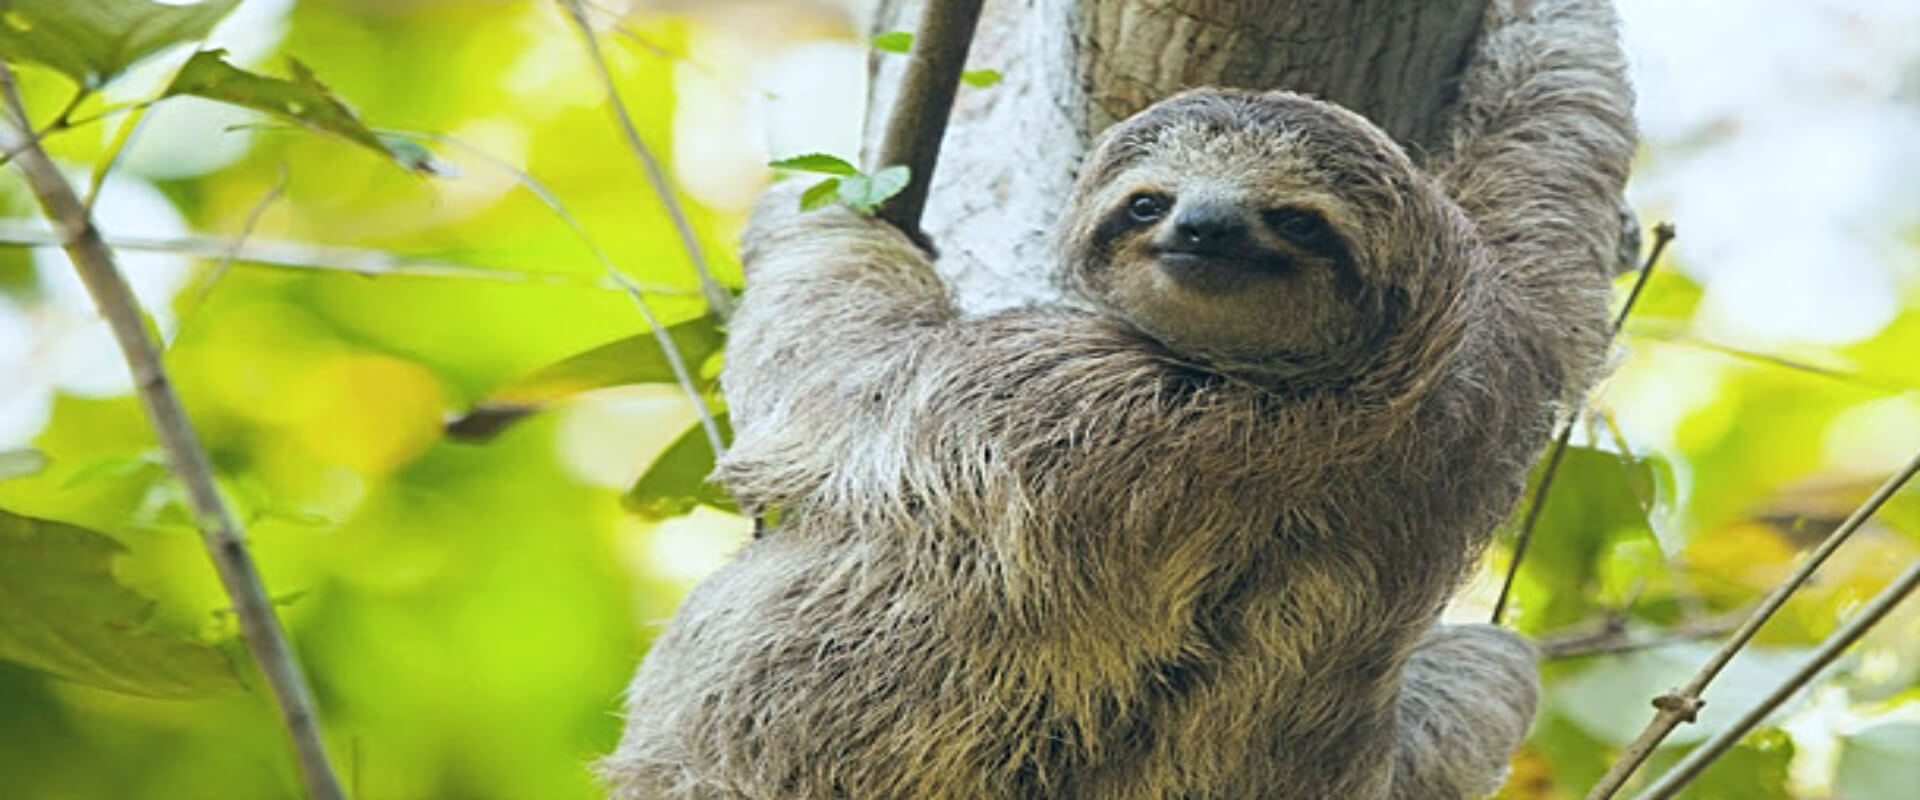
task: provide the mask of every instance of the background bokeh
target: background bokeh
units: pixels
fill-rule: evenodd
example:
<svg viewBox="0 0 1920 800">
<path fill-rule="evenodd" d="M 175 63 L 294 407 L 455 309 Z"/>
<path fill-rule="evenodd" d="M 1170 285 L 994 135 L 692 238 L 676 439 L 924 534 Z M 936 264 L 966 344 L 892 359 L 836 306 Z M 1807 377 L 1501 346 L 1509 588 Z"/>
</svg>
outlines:
<svg viewBox="0 0 1920 800">
<path fill-rule="evenodd" d="M 365 798 L 560 798 L 597 796 L 585 764 L 615 743 L 622 684 L 681 594 L 746 536 L 749 522 L 714 507 L 649 517 L 621 495 L 694 425 L 689 401 L 667 384 L 624 385 L 574 396 L 480 444 L 450 440 L 444 420 L 547 365 L 646 328 L 565 222 L 524 187 L 516 170 L 544 183 L 670 325 L 704 313 L 690 263 L 611 118 L 582 46 L 552 3 L 532 0 L 246 0 L 213 37 L 236 64 L 278 75 L 295 55 L 377 128 L 445 134 L 467 145 L 434 147 L 457 175 L 422 179 L 341 140 L 276 126 L 214 101 L 172 97 L 148 114 L 100 197 L 99 219 L 167 345 L 167 363 L 243 517 L 270 587 L 314 682 L 333 751 L 354 796 Z M 1646 141 L 1631 194 L 1645 221 L 1673 220 L 1681 232 L 1629 323 L 1615 374 L 1596 396 L 1519 577 L 1516 625 L 1553 642 L 1611 630 L 1664 646 L 1549 661 L 1547 704 L 1505 797 L 1578 798 L 1652 714 L 1647 700 L 1691 674 L 1723 630 L 1883 479 L 1920 450 L 1920 36 L 1920 6 L 1896 0 L 1748 4 L 1622 0 Z M 109 582 L 151 600 L 125 635 L 202 643 L 224 655 L 213 672 L 127 691 L 0 656 L 0 798 L 282 798 L 298 793 L 288 749 L 174 484 L 167 477 L 112 340 L 58 251 L 17 175 L 0 179 L 0 451 L 0 510 L 85 526 L 117 541 Z M 839 4 L 822 0 L 596 0 L 609 61 L 644 137 L 666 160 L 722 281 L 739 284 L 730 243 L 773 158 L 813 151 L 855 155 L 868 46 Z M 1905 798 L 1920 781 L 1920 602 L 1910 602 L 1764 732 L 1748 739 L 1690 797 Z M 1838 555 L 1710 690 L 1707 716 L 1673 737 L 1665 764 L 1779 681 L 1820 638 L 1920 555 L 1920 493 L 1908 489 Z M 48 148 L 82 183 L 122 129 L 120 115 L 52 135 Z M 30 605 L 59 574 L 0 553 L 0 602 L 57 623 L 60 607 Z M 153 96 L 187 52 L 149 61 L 80 109 L 79 117 Z M 51 117 L 73 90 L 59 74 L 23 66 L 21 87 L 37 120 Z M 1452 614 L 1484 619 L 1507 555 L 1499 549 Z"/>
</svg>

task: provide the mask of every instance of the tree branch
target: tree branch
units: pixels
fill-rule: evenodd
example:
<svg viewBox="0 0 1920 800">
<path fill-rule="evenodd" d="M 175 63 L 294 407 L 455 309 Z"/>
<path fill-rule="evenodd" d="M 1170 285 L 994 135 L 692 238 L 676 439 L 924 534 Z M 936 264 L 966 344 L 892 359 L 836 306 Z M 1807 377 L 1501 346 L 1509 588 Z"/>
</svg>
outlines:
<svg viewBox="0 0 1920 800">
<path fill-rule="evenodd" d="M 72 114 L 91 94 L 91 90 L 83 87 L 76 92 L 50 122 L 36 130 L 30 130 L 22 141 L 0 153 L 0 166 L 8 163 L 27 148 L 38 145 L 51 134 L 72 128 L 75 124 L 70 118 Z"/>
<path fill-rule="evenodd" d="M 1899 393 L 1920 389 L 1920 384 L 1903 383 L 1833 367 L 1823 366 L 1772 354 L 1758 352 L 1699 338 L 1683 327 L 1667 324 L 1641 322 L 1629 331 L 1635 339 L 1696 348 L 1733 358 L 1834 380 L 1873 391 Z"/>
<path fill-rule="evenodd" d="M 284 195 L 289 179 L 289 173 L 284 164 L 275 182 L 249 212 L 232 244 L 220 257 L 215 267 L 195 282 L 196 286 L 181 312 L 178 332 L 176 331 L 174 345 L 183 336 L 196 313 L 201 309 L 233 265 L 239 250 L 253 233 L 268 208 Z"/>
<path fill-rule="evenodd" d="M 138 394 L 166 455 L 171 471 L 185 486 L 194 517 L 240 623 L 244 639 L 272 689 L 297 754 L 308 795 L 312 800 L 340 800 L 345 797 L 326 755 L 311 695 L 299 663 L 281 628 L 240 529 L 216 487 L 213 468 L 162 365 L 159 352 L 135 298 L 75 191 L 37 142 L 21 142 L 31 130 L 11 69 L 0 63 L 0 93 L 16 127 L 0 126 L 0 136 L 8 149 L 19 149 L 16 162 L 46 214 L 63 238 L 64 247 L 102 315 L 107 320 L 134 377 Z"/>
<path fill-rule="evenodd" d="M 363 278 L 397 277 L 509 282 L 583 287 L 612 291 L 625 291 L 625 287 L 609 278 L 492 267 L 397 254 L 384 250 L 267 239 L 194 234 L 172 237 L 102 234 L 108 249 L 172 253 L 207 259 L 228 259 L 238 264 L 278 269 L 340 272 Z M 65 239 L 57 233 L 0 220 L 0 246 L 61 247 Z M 636 283 L 648 295 L 686 296 L 691 290 L 663 285 Z"/>
<path fill-rule="evenodd" d="M 1593 655 L 1614 654 L 1650 649 L 1725 635 L 1737 627 L 1738 619 L 1711 619 L 1703 621 L 1686 623 L 1661 631 L 1656 635 L 1636 634 L 1630 631 L 1622 624 L 1610 623 L 1594 631 L 1560 635 L 1541 639 L 1536 644 L 1543 660 L 1568 659 Z"/>
<path fill-rule="evenodd" d="M 916 30 L 907 69 L 889 117 L 877 164 L 872 169 L 898 164 L 909 167 L 910 177 L 907 188 L 885 202 L 878 215 L 925 246 L 929 240 L 920 227 L 942 141 L 981 10 L 983 0 L 927 0 Z"/>
<path fill-rule="evenodd" d="M 1605 800 L 1612 797 L 1669 734 L 1682 723 L 1693 721 L 1704 702 L 1701 698 L 1703 691 L 1726 665 L 1785 602 L 1851 535 L 1920 470 L 1920 453 L 1916 455 L 1908 464 L 1879 487 L 1872 496 L 1827 537 L 1817 549 L 1804 560 L 1790 577 L 1771 592 L 1733 635 L 1710 659 L 1684 688 L 1669 691 L 1653 701 L 1658 712 L 1650 723 L 1587 795 L 1587 800 Z"/>
<path fill-rule="evenodd" d="M 731 315 L 732 303 L 730 295 L 712 276 L 708 263 L 668 177 L 655 155 L 640 137 L 606 62 L 596 35 L 580 0 L 560 0 L 561 4 L 582 38 L 617 122 L 630 150 L 640 162 L 650 187 L 668 214 L 681 244 L 697 274 L 711 313 L 723 322 Z"/>
<path fill-rule="evenodd" d="M 1672 797 L 1694 779 L 1709 765 L 1760 724 L 1784 702 L 1802 689 L 1868 631 L 1883 619 L 1920 585 L 1920 561 L 1916 563 L 1879 593 L 1848 623 L 1825 640 L 1805 664 L 1764 699 L 1746 712 L 1740 719 L 1686 756 L 1682 761 L 1639 796 L 1638 800 L 1661 800 Z"/>
</svg>

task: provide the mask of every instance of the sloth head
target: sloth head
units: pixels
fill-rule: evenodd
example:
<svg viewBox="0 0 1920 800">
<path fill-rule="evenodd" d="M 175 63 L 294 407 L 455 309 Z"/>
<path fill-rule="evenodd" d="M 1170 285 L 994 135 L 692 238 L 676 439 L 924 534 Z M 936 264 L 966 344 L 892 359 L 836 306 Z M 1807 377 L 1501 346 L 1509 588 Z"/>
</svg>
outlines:
<svg viewBox="0 0 1920 800">
<path fill-rule="evenodd" d="M 1352 377 L 1404 323 L 1410 296 L 1451 248 L 1439 246 L 1452 205 L 1383 132 L 1352 112 L 1299 95 L 1209 89 L 1186 92 L 1155 105 L 1103 133 L 1084 165 L 1063 225 L 1062 249 L 1068 279 L 1079 293 L 1173 350 L 1221 369 L 1283 380 L 1336 381 Z"/>
</svg>

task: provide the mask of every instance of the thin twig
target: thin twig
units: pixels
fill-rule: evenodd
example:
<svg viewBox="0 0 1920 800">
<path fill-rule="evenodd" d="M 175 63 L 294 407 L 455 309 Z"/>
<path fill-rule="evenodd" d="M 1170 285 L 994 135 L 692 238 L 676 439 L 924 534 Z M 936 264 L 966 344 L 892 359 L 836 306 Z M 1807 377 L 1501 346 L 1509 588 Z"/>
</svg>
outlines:
<svg viewBox="0 0 1920 800">
<path fill-rule="evenodd" d="M 982 0 L 927 0 L 916 30 L 908 64 L 888 122 L 876 168 L 904 164 L 911 172 L 907 187 L 884 203 L 878 215 L 924 246 L 930 245 L 920 225 L 940 147 L 982 6 Z"/>
<path fill-rule="evenodd" d="M 600 15 L 606 28 L 653 56 L 686 66 L 705 77 L 713 85 L 736 97 L 746 98 L 750 93 L 769 98 L 776 96 L 771 92 L 761 89 L 746 90 L 724 76 L 711 66 L 683 52 L 679 52 L 641 34 L 622 22 L 624 13 L 591 0 L 581 0 L 586 7 Z"/>
<path fill-rule="evenodd" d="M 86 99 L 92 96 L 92 90 L 83 87 L 76 90 L 74 94 L 48 124 L 45 128 L 55 130 L 68 128 L 73 126 L 72 115 Z"/>
<path fill-rule="evenodd" d="M 53 133 L 68 130 L 76 125 L 70 119 L 71 114 L 91 95 L 91 91 L 85 88 L 80 88 L 50 122 L 38 129 L 32 131 L 17 145 L 7 148 L 4 154 L 0 154 L 0 165 L 4 165 L 30 147 L 38 146 L 45 138 Z"/>
<path fill-rule="evenodd" d="M 651 309 L 641 286 L 623 273 L 558 198 L 546 186 L 531 175 L 509 163 L 461 140 L 440 134 L 398 131 L 387 131 L 394 134 L 446 144 L 460 149 L 514 177 L 562 220 L 601 265 L 606 275 L 631 297 L 656 340 L 677 382 L 691 402 L 716 457 L 725 452 L 725 442 L 715 418 L 670 334 Z"/>
<path fill-rule="evenodd" d="M 1570 419 L 1563 424 L 1551 448 L 1540 480 L 1530 501 L 1517 535 L 1508 567 L 1490 617 L 1491 623 L 1497 625 L 1503 622 L 1520 565 L 1528 550 L 1537 521 L 1544 508 L 1548 490 L 1551 486 L 1570 443 L 1574 421 Z M 1584 403 L 1575 412 L 1584 411 Z"/>
<path fill-rule="evenodd" d="M 1513 586 L 1560 464 L 1569 445 L 1574 426 L 1584 413 L 1587 404 L 1583 401 L 1569 414 L 1552 446 L 1544 472 L 1529 502 L 1529 506 L 1517 535 L 1509 565 L 1491 615 L 1491 622 L 1497 625 L 1503 622 Z M 1662 254 L 1675 235 L 1673 223 L 1664 222 L 1654 226 L 1655 240 L 1632 288 L 1610 329 L 1607 339 L 1609 345 L 1617 336 L 1640 296 Z"/>
<path fill-rule="evenodd" d="M 1648 256 L 1609 330 L 1609 342 L 1618 335 L 1635 306 L 1648 282 L 1658 261 L 1677 234 L 1677 229 L 1672 222 L 1661 222 L 1654 226 L 1655 239 Z"/>
<path fill-rule="evenodd" d="M 237 265 L 289 270 L 340 272 L 363 278 L 393 277 L 508 282 L 582 287 L 625 292 L 625 287 L 606 277 L 492 267 L 398 254 L 383 250 L 256 238 L 243 242 L 234 238 L 194 234 L 172 237 L 102 234 L 110 249 L 170 253 L 217 260 L 231 253 Z M 0 220 L 0 246 L 60 247 L 63 239 L 56 233 Z M 648 295 L 689 296 L 695 292 L 678 287 L 643 282 L 640 286 Z"/>
<path fill-rule="evenodd" d="M 250 210 L 240 230 L 214 267 L 201 279 L 180 313 L 180 321 L 175 336 L 176 344 L 185 331 L 187 326 L 194 315 L 206 302 L 215 288 L 231 268 L 240 249 L 253 233 L 266 210 L 283 195 L 290 177 L 283 163 L 276 181 Z"/>
<path fill-rule="evenodd" d="M 84 206 L 90 215 L 109 175 L 119 164 L 133 141 L 144 128 L 149 118 L 148 113 L 152 105 L 168 97 L 167 90 L 175 84 L 193 58 L 181 59 L 172 69 L 157 96 L 135 107 L 134 112 L 119 128 L 105 158 L 97 161 L 85 197 Z M 198 39 L 192 49 L 196 53 L 205 48 L 211 35 L 210 31 Z"/>
<path fill-rule="evenodd" d="M 326 755 L 311 694 L 300 665 L 285 636 L 238 525 L 217 488 L 211 464 L 166 373 L 138 303 L 93 224 L 91 216 L 61 172 L 40 146 L 28 146 L 15 161 L 46 213 L 65 240 L 65 248 L 99 310 L 107 320 L 134 377 L 138 394 L 165 453 L 172 472 L 185 486 L 194 517 L 240 623 L 244 639 L 272 689 L 296 751 L 309 797 L 315 800 L 342 800 L 344 793 Z M 6 128 L 0 135 L 11 147 L 30 127 L 11 69 L 0 63 L 0 93 L 18 128 Z"/>
<path fill-rule="evenodd" d="M 1649 724 L 1587 795 L 1587 800 L 1606 800 L 1614 795 L 1640 765 L 1647 759 L 1670 732 L 1684 722 L 1692 722 L 1703 705 L 1702 693 L 1725 666 L 1803 583 L 1870 517 L 1920 470 L 1920 453 L 1916 455 L 1908 464 L 1884 483 L 1807 557 L 1785 581 L 1768 594 L 1737 630 L 1713 655 L 1685 687 L 1667 692 L 1653 701 L 1658 712 Z"/>
<path fill-rule="evenodd" d="M 697 274 L 711 313 L 723 321 L 731 316 L 732 298 L 712 275 L 705 256 L 671 182 L 656 156 L 641 138 L 602 53 L 597 37 L 580 0 L 559 0 L 582 38 L 617 122 L 629 148 L 639 161 L 652 190 L 668 214 L 681 244 Z"/>
<path fill-rule="evenodd" d="M 111 171 L 118 166 L 134 139 L 146 125 L 151 106 L 137 108 L 119 127 L 104 159 L 98 161 L 92 173 L 84 200 L 84 207 L 90 215 L 96 204 Z"/>
<path fill-rule="evenodd" d="M 1593 415 L 1605 430 L 1622 466 L 1630 472 L 1641 465 L 1643 460 L 1634 455 L 1633 449 L 1615 420 L 1615 416 L 1611 411 L 1603 410 Z M 1628 481 L 1644 518 L 1652 519 L 1656 512 L 1657 498 L 1648 487 L 1637 481 Z M 1590 431 L 1590 438 L 1597 440 L 1599 435 Z"/>
<path fill-rule="evenodd" d="M 1826 378 L 1872 390 L 1887 392 L 1904 392 L 1920 388 L 1870 377 L 1854 372 L 1732 346 L 1699 338 L 1688 331 L 1670 325 L 1650 324 L 1637 324 L 1628 331 L 1636 340 L 1651 340 L 1659 343 L 1693 347 L 1734 358 Z"/>
<path fill-rule="evenodd" d="M 1728 727 L 1694 750 L 1639 796 L 1638 800 L 1661 800 L 1672 797 L 1694 779 L 1709 765 L 1760 724 L 1781 705 L 1801 690 L 1823 670 L 1885 617 L 1920 585 L 1920 561 L 1916 561 L 1909 569 L 1879 593 L 1839 630 L 1829 636 L 1803 665 L 1772 692 Z"/>
<path fill-rule="evenodd" d="M 76 118 L 70 118 L 64 127 L 70 129 L 94 123 L 123 113 L 145 109 L 155 103 L 158 99 L 152 99 L 105 106 L 88 115 Z"/>
<path fill-rule="evenodd" d="M 1545 660 L 1567 659 L 1595 655 L 1626 653 L 1723 636 L 1736 628 L 1738 619 L 1714 619 L 1705 621 L 1678 625 L 1651 636 L 1635 634 L 1622 625 L 1608 625 L 1596 631 L 1544 638 L 1535 645 Z"/>
<path fill-rule="evenodd" d="M 77 118 L 66 117 L 44 126 L 16 148 L 0 155 L 0 166 L 5 165 L 22 150 L 27 147 L 38 143 L 51 134 L 68 131 L 90 124 L 127 111 L 144 109 L 154 101 L 142 101 L 135 103 L 131 103 L 107 107 L 89 115 Z M 87 95 L 77 95 L 72 105 L 64 114 L 69 114 L 78 104 L 78 100 Z"/>
<path fill-rule="evenodd" d="M 13 159 L 30 148 L 39 145 L 44 138 L 52 133 L 64 129 L 60 126 L 50 124 L 31 132 L 16 144 L 10 147 L 0 154 L 0 166 L 10 163 Z"/>
</svg>

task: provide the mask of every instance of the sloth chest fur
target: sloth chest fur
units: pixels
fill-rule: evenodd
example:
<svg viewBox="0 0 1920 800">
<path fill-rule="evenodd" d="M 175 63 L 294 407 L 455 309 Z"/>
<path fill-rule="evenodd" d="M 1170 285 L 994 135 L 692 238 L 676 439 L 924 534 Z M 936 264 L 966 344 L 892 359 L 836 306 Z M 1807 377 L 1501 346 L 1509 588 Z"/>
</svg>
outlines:
<svg viewBox="0 0 1920 800">
<path fill-rule="evenodd" d="M 1365 749 L 1384 732 L 1399 645 L 1417 632 L 1382 635 L 1383 610 L 1359 599 L 1375 594 L 1354 584 L 1368 577 L 1319 564 L 1235 578 L 1184 597 L 1167 592 L 1158 577 L 1104 585 L 1014 574 L 983 547 L 947 549 L 944 561 L 887 546 L 845 540 L 805 519 L 755 545 L 697 589 L 655 652 L 671 659 L 701 658 L 709 681 L 684 693 L 657 686 L 635 708 L 680 718 L 676 728 L 718 764 L 768 745 L 755 770 L 781 775 L 780 784 L 817 791 L 829 781 L 850 796 L 949 797 L 1129 797 L 1141 772 L 1203 762 L 1256 768 L 1276 749 L 1305 753 L 1321 747 Z M 1346 686 L 1341 709 L 1303 702 L 1302 687 Z M 835 765 L 859 764 L 861 774 L 823 775 Z M 1381 714 L 1352 714 L 1371 702 Z"/>
</svg>

